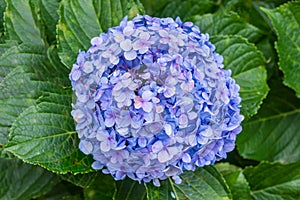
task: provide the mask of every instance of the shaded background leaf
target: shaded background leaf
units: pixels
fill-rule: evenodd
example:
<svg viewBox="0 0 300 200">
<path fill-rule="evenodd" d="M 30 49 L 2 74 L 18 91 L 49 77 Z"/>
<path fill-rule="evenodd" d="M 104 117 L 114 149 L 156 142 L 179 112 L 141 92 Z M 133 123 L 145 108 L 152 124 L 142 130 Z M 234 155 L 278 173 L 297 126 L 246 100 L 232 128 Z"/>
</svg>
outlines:
<svg viewBox="0 0 300 200">
<path fill-rule="evenodd" d="M 1 199 L 6 199 L 25 200 L 29 199 L 36 198 L 46 193 L 51 190 L 53 186 L 59 182 L 60 180 L 57 175 L 51 173 L 39 167 L 30 165 L 28 164 L 24 164 L 21 160 L 15 159 L 8 159 L 0 158 L 0 186 L 1 184 L 0 191 L 0 195 Z"/>
<path fill-rule="evenodd" d="M 98 173 L 97 174 L 94 178 L 84 189 L 84 199 L 89 200 L 99 200 L 97 199 L 105 200 L 109 200 L 113 199 L 114 194 L 116 191 L 116 183 L 112 177 L 113 176 L 108 175 L 104 175 L 102 172 Z M 125 200 L 125 197 L 121 198 Z"/>
<path fill-rule="evenodd" d="M 270 82 L 271 90 L 268 96 L 257 115 L 243 125 L 243 131 L 237 139 L 237 144 L 238 150 L 243 157 L 260 161 L 266 160 L 271 161 L 279 160 L 282 162 L 291 162 L 300 161 L 300 136 L 299 132 L 300 126 L 299 122 L 300 118 L 300 103 L 299 99 L 295 97 L 294 92 L 281 84 L 280 80 L 274 80 Z"/>
<path fill-rule="evenodd" d="M 117 181 L 116 183 L 117 189 L 116 187 L 116 192 L 114 195 L 114 199 L 117 200 L 146 200 L 147 198 L 146 189 L 143 183 L 141 183 L 132 180 L 128 178 L 126 179 L 121 181 Z M 149 184 L 151 184 L 150 182 Z"/>
<path fill-rule="evenodd" d="M 300 198 L 300 164 L 298 161 L 297 163 L 293 163 L 285 165 L 284 164 L 276 163 L 272 164 L 268 163 L 262 163 L 255 167 L 247 167 L 243 172 L 250 186 L 253 199 L 257 200 L 266 199 L 275 199 L 294 200 Z"/>
</svg>

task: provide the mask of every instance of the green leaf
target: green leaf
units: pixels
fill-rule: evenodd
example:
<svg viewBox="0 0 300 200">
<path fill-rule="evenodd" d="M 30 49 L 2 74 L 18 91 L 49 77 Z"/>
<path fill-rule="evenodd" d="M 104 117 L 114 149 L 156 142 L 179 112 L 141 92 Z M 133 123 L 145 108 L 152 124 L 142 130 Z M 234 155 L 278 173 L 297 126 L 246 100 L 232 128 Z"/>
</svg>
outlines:
<svg viewBox="0 0 300 200">
<path fill-rule="evenodd" d="M 14 159 L 6 159 L 0 158 L 0 181 L 1 179 L 0 195 L 1 199 L 6 199 L 25 200 L 29 199 L 36 198 L 50 191 L 53 186 L 61 180 L 56 175 L 49 172 L 39 167 L 34 166 L 22 163 L 20 160 Z"/>
<path fill-rule="evenodd" d="M 300 164 L 298 161 L 297 163 L 293 163 L 286 165 L 278 163 L 272 164 L 266 163 L 262 163 L 255 167 L 247 167 L 243 172 L 250 185 L 253 198 L 259 200 L 264 199 L 269 200 L 278 199 L 291 200 L 300 199 Z"/>
<path fill-rule="evenodd" d="M 175 200 L 188 199 L 192 200 L 197 199 L 202 200 L 206 199 L 209 200 L 213 199 L 216 200 L 220 200 L 231 199 L 231 194 L 228 187 L 225 182 L 224 178 L 222 176 L 213 166 L 207 166 L 203 168 L 198 168 L 195 172 L 188 171 L 184 172 L 181 176 L 183 182 L 180 184 L 174 184 L 170 178 L 162 182 L 160 187 L 156 187 L 151 184 L 147 184 L 147 195 L 149 200 L 154 200 L 159 199 L 170 200 L 177 199 Z"/>
<path fill-rule="evenodd" d="M 224 65 L 226 69 L 231 69 L 233 77 L 240 86 L 240 95 L 242 99 L 241 108 L 241 112 L 245 117 L 245 119 L 248 119 L 255 114 L 256 114 L 259 108 L 262 101 L 266 96 L 269 89 L 267 83 L 267 74 L 265 68 L 265 60 L 262 54 L 254 45 L 250 43 L 245 39 L 241 37 L 237 36 L 213 36 L 211 39 L 212 43 L 216 45 L 216 51 L 224 57 Z"/>
<path fill-rule="evenodd" d="M 90 0 L 82 1 L 76 0 L 72 1 L 68 0 L 63 0 L 60 7 L 59 14 L 60 19 L 57 27 L 57 31 L 59 48 L 59 54 L 62 61 L 68 68 L 71 68 L 76 59 L 79 50 L 87 50 L 90 46 L 90 40 L 94 37 L 98 36 L 101 32 L 106 31 L 110 27 L 118 25 L 125 15 L 133 15 L 135 11 L 139 11 L 140 5 L 135 4 L 133 0 L 128 1 L 126 0 Z"/>
<path fill-rule="evenodd" d="M 6 144 L 9 131 L 12 123 L 21 112 L 28 107 L 35 104 L 35 99 L 41 95 L 41 90 L 45 89 L 51 86 L 51 84 L 44 81 L 50 77 L 54 77 L 44 70 L 46 59 L 44 47 L 28 45 L 23 44 L 18 46 L 13 46 L 0 56 L 0 89 L 1 90 L 0 97 L 0 144 Z M 40 79 L 40 82 L 34 81 Z"/>
<path fill-rule="evenodd" d="M 59 173 L 66 173 L 70 172 L 75 173 L 84 173 L 92 171 L 91 166 L 92 161 L 91 157 L 83 154 L 78 147 L 78 139 L 77 134 L 74 130 L 74 123 L 72 117 L 70 116 L 71 104 L 71 95 L 69 90 L 60 89 L 56 87 L 57 93 L 51 93 L 47 96 L 43 96 L 40 101 L 36 106 L 32 106 L 25 110 L 16 120 L 12 125 L 9 141 L 6 147 L 6 150 L 14 154 L 19 158 L 31 164 L 37 164 L 51 171 Z"/>
<path fill-rule="evenodd" d="M 218 170 L 224 177 L 230 189 L 232 194 L 233 200 L 251 200 L 252 198 L 250 192 L 250 188 L 246 179 L 245 178 L 244 174 L 242 173 L 242 169 L 236 166 L 232 165 L 228 163 L 219 163 L 214 166 L 218 169 Z"/>
<path fill-rule="evenodd" d="M 56 185 L 52 189 L 51 191 L 44 195 L 38 198 L 37 200 L 81 200 L 84 198 L 83 195 L 83 189 L 74 185 L 70 183 L 65 181 L 62 181 Z"/>
<path fill-rule="evenodd" d="M 279 57 L 279 68 L 283 71 L 284 75 L 284 84 L 296 91 L 297 97 L 300 97 L 300 69 L 299 65 L 300 61 L 300 11 L 300 1 L 296 2 L 291 2 L 283 5 L 273 10 L 262 9 L 268 16 L 270 18 L 275 30 L 278 37 L 278 40 L 276 44 L 276 49 L 278 53 Z"/>
<path fill-rule="evenodd" d="M 47 35 L 48 43 L 52 44 L 53 43 L 56 41 L 56 27 L 58 20 L 58 15 L 57 11 L 59 7 L 59 2 L 62 0 L 39 0 L 40 15 L 42 22 L 43 20 L 43 25 L 45 28 L 45 34 Z"/>
<path fill-rule="evenodd" d="M 216 35 L 238 35 L 242 36 L 246 38 L 251 42 L 255 42 L 259 40 L 262 36 L 262 32 L 259 29 L 252 25 L 246 22 L 242 19 L 240 17 L 237 13 L 232 12 L 228 12 L 220 11 L 222 12 L 217 12 L 213 14 L 207 14 L 202 16 L 198 15 L 191 17 L 189 20 L 193 21 L 200 29 L 202 32 L 209 33 L 211 36 Z"/>
<path fill-rule="evenodd" d="M 5 11 L 6 7 L 6 4 L 4 0 L 1 0 L 0 3 L 0 39 L 2 38 L 4 30 L 3 23 L 4 22 L 3 19 L 3 15 Z"/>
<path fill-rule="evenodd" d="M 90 185 L 90 184 L 95 178 L 99 176 L 100 173 L 102 174 L 102 172 L 90 172 L 91 173 L 80 174 L 76 174 L 76 175 L 69 173 L 60 175 L 62 179 L 71 183 L 75 185 L 80 187 L 85 188 Z"/>
<path fill-rule="evenodd" d="M 84 199 L 89 200 L 99 200 L 97 199 L 105 200 L 109 200 L 113 199 L 114 194 L 116 191 L 116 185 L 114 179 L 109 175 L 105 175 L 101 172 L 96 174 L 98 175 L 90 182 L 88 186 L 84 188 Z M 126 199 L 123 196 L 122 200 Z"/>
<path fill-rule="evenodd" d="M 117 186 L 117 189 L 115 194 L 114 195 L 114 200 L 146 200 L 147 198 L 146 189 L 144 185 L 143 184 L 132 180 L 128 178 L 127 179 L 120 181 L 116 182 Z"/>
<path fill-rule="evenodd" d="M 161 3 L 165 5 L 158 10 L 157 9 L 153 9 L 157 10 L 154 14 L 155 16 L 164 17 L 170 17 L 175 18 L 178 16 L 182 18 L 184 20 L 189 17 L 197 14 L 200 15 L 206 13 L 215 11 L 219 6 L 219 4 L 214 2 L 210 0 L 200 0 L 202 1 L 196 0 L 174 0 L 170 1 L 164 1 Z M 160 7 L 160 2 L 156 1 L 156 4 L 153 4 L 154 7 Z"/>
<path fill-rule="evenodd" d="M 243 125 L 243 131 L 237 139 L 237 144 L 238 150 L 243 157 L 260 161 L 265 160 L 272 161 L 279 160 L 282 162 L 291 162 L 300 161 L 300 136 L 299 132 L 300 126 L 299 122 L 300 118 L 300 104 L 299 99 L 296 98 L 292 90 L 278 83 L 280 81 L 271 81 L 271 91 L 258 113 L 257 115 Z"/>
<path fill-rule="evenodd" d="M 10 40 L 15 40 L 20 42 L 34 44 L 39 45 L 43 45 L 44 43 L 42 39 L 42 36 L 40 28 L 41 26 L 39 21 L 37 18 L 37 12 L 38 8 L 35 5 L 36 1 L 31 2 L 30 0 L 21 0 L 23 1 L 15 0 L 7 0 L 7 6 L 5 14 L 5 30 L 6 38 Z"/>
</svg>

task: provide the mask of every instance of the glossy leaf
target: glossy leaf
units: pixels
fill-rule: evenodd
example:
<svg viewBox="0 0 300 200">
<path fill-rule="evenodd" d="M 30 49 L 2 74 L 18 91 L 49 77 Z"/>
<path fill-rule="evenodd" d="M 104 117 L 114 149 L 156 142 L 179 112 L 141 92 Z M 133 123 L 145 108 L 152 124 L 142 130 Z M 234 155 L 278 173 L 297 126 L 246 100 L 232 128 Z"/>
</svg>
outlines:
<svg viewBox="0 0 300 200">
<path fill-rule="evenodd" d="M 272 161 L 279 160 L 282 162 L 291 162 L 300 161 L 300 136 L 299 132 L 300 126 L 299 122 L 300 118 L 300 102 L 289 88 L 282 86 L 279 81 L 271 81 L 271 91 L 257 115 L 243 125 L 243 132 L 238 136 L 237 142 L 238 150 L 243 157 L 260 161 L 265 160 Z"/>
<path fill-rule="evenodd" d="M 179 200 L 183 199 L 192 200 L 197 199 L 206 200 L 204 199 L 211 200 L 209 199 L 220 200 L 231 199 L 231 194 L 227 185 L 223 177 L 213 166 L 208 166 L 203 168 L 198 168 L 195 172 L 187 171 L 183 173 L 181 177 L 183 181 L 181 184 L 175 184 L 170 178 L 162 182 L 160 187 L 156 187 L 151 184 L 147 184 L 147 195 L 149 200 L 153 200 L 160 199 L 169 200 L 174 199 Z"/>
<path fill-rule="evenodd" d="M 230 69 L 232 72 L 232 76 L 240 86 L 240 94 L 242 99 L 242 103 L 241 111 L 247 120 L 248 119 L 255 114 L 256 114 L 259 108 L 262 101 L 266 96 L 269 90 L 267 83 L 267 74 L 265 68 L 265 62 L 264 58 L 262 54 L 254 45 L 249 43 L 246 39 L 236 36 L 215 36 L 211 38 L 216 47 L 216 51 L 224 57 L 224 65 L 226 69 Z"/>
<path fill-rule="evenodd" d="M 35 100 L 41 95 L 41 90 L 50 87 L 51 83 L 44 81 L 50 77 L 52 77 L 48 73 L 44 73 L 46 59 L 44 47 L 40 46 L 34 46 L 22 44 L 23 45 L 14 45 L 6 50 L 0 57 L 0 111 L 0 144 L 6 144 L 9 131 L 12 123 L 21 112 L 28 107 L 35 104 Z M 40 79 L 42 82 L 33 81 Z M 41 70 L 35 73 L 37 69 Z"/>
<path fill-rule="evenodd" d="M 224 12 L 220 11 L 212 14 L 207 14 L 202 16 L 198 15 L 194 16 L 189 19 L 193 22 L 199 27 L 202 32 L 208 33 L 212 36 L 217 35 L 238 35 L 242 36 L 246 38 L 251 42 L 254 42 L 258 40 L 262 37 L 262 33 L 259 29 L 254 26 L 250 24 L 245 22 L 242 18 L 239 17 L 239 15 L 233 12 Z"/>
<path fill-rule="evenodd" d="M 66 172 L 79 173 L 88 172 L 92 171 L 91 167 L 91 158 L 81 153 L 78 147 L 78 143 L 77 134 L 74 130 L 74 125 L 73 120 L 69 113 L 70 113 L 71 96 L 67 91 L 62 90 L 57 90 L 57 94 L 50 92 L 48 96 L 44 96 L 36 106 L 32 106 L 25 110 L 16 120 L 13 125 L 8 143 L 6 149 L 27 162 L 33 164 L 37 164 L 46 168 L 51 171 L 59 173 L 68 173 Z"/>
<path fill-rule="evenodd" d="M 44 43 L 42 39 L 42 33 L 40 29 L 41 25 L 37 18 L 37 6 L 31 6 L 30 0 L 25 0 L 21 1 L 17 0 L 7 0 L 7 6 L 5 14 L 5 31 L 6 37 L 10 40 L 15 40 L 20 42 L 34 44 L 39 45 L 43 45 Z M 32 2 L 33 4 L 37 2 Z"/>
<path fill-rule="evenodd" d="M 228 163 L 219 163 L 215 165 L 215 166 L 219 172 L 223 175 L 230 189 L 232 194 L 233 200 L 251 200 L 252 198 L 250 192 L 250 188 L 248 183 L 243 173 L 242 174 L 242 169 L 236 166 L 232 165 Z"/>
<path fill-rule="evenodd" d="M 243 172 L 250 185 L 253 199 L 258 200 L 264 199 L 269 200 L 275 199 L 294 200 L 300 198 L 300 164 L 298 161 L 297 163 L 293 163 L 285 165 L 278 163 L 272 164 L 266 163 L 262 163 L 255 167 L 247 167 Z"/>
<path fill-rule="evenodd" d="M 30 165 L 29 164 L 25 164 L 21 161 L 16 159 L 6 159 L 0 158 L 0 180 L 1 185 L 0 190 L 0 195 L 1 199 L 7 199 L 24 200 L 36 198 L 50 191 L 53 186 L 60 181 L 57 175 L 51 173 L 39 167 Z"/>
<path fill-rule="evenodd" d="M 278 37 L 278 40 L 275 46 L 279 56 L 279 68 L 283 71 L 284 75 L 284 84 L 296 91 L 296 95 L 300 98 L 300 81 L 299 83 L 300 75 L 300 69 L 299 65 L 300 59 L 300 11 L 300 1 L 296 2 L 291 2 L 283 5 L 278 8 L 273 10 L 263 9 L 263 10 L 268 16 L 271 20 L 275 30 Z"/>
</svg>

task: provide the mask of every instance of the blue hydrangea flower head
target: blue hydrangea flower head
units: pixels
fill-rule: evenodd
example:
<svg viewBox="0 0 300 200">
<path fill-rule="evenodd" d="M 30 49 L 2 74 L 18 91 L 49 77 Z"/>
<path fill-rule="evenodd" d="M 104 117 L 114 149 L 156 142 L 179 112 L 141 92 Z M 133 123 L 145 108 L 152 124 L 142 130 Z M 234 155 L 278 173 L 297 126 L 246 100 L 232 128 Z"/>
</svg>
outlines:
<svg viewBox="0 0 300 200">
<path fill-rule="evenodd" d="M 214 162 L 226 157 L 226 153 L 234 149 L 236 136 L 241 130 L 240 122 L 244 119 L 240 112 L 240 106 L 239 87 L 231 77 L 231 71 L 223 68 L 223 57 L 214 52 L 215 48 L 213 44 L 209 42 L 209 35 L 200 32 L 199 28 L 190 22 L 183 23 L 178 17 L 175 21 L 171 18 L 158 18 L 145 15 L 136 17 L 129 21 L 126 16 L 120 25 L 109 29 L 107 33 L 102 33 L 97 37 L 91 38 L 91 46 L 86 52 L 81 50 L 69 76 L 76 99 L 71 113 L 76 123 L 76 130 L 80 139 L 79 148 L 84 154 L 92 154 L 94 161 L 92 167 L 105 173 L 110 174 L 117 180 L 123 179 L 127 176 L 134 180 L 148 182 L 153 181 L 154 185 L 159 186 L 159 181 L 171 176 L 176 184 L 181 182 L 179 175 L 185 170 L 193 170 L 197 167 L 213 164 Z"/>
</svg>

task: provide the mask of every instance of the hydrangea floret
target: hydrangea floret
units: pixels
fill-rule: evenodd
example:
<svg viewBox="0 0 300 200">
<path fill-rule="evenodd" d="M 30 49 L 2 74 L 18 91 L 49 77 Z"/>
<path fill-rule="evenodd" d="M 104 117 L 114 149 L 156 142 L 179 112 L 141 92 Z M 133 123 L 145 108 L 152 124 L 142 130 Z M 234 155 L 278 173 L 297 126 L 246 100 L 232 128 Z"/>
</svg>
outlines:
<svg viewBox="0 0 300 200">
<path fill-rule="evenodd" d="M 107 33 L 102 33 L 97 37 L 91 38 L 91 46 L 86 52 L 81 50 L 69 76 L 76 99 L 71 113 L 76 123 L 76 130 L 80 139 L 79 148 L 85 154 L 92 154 L 94 161 L 91 167 L 111 175 L 117 180 L 123 180 L 126 176 L 134 180 L 148 182 L 153 181 L 154 185 L 159 186 L 161 181 L 171 176 L 175 183 L 181 183 L 180 175 L 185 170 L 194 170 L 198 167 L 212 164 L 221 159 L 226 157 L 226 153 L 234 149 L 237 134 L 241 132 L 241 122 L 244 118 L 240 113 L 240 104 L 239 87 L 231 77 L 231 71 L 223 68 L 223 57 L 215 52 L 215 46 L 209 42 L 209 35 L 200 32 L 199 28 L 190 22 L 183 22 L 179 19 L 150 17 L 146 15 L 142 16 L 138 15 L 131 20 L 124 18 L 119 26 L 108 29 Z"/>
</svg>

